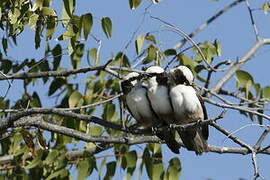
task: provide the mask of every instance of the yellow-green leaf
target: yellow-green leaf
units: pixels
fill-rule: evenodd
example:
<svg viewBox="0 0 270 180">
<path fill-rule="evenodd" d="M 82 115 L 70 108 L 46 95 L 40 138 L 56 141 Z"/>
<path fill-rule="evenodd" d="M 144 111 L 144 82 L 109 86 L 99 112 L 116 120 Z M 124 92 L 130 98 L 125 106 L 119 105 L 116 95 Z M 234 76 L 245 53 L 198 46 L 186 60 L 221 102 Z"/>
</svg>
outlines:
<svg viewBox="0 0 270 180">
<path fill-rule="evenodd" d="M 30 28 L 34 29 L 35 26 L 37 22 L 39 15 L 35 14 L 32 14 L 29 19 L 29 24 Z"/>
<path fill-rule="evenodd" d="M 221 56 L 221 48 L 220 41 L 219 43 L 216 39 L 214 42 L 215 49 L 216 47 L 216 52 L 217 56 Z"/>
<path fill-rule="evenodd" d="M 269 5 L 268 1 L 265 1 L 263 5 L 262 9 L 265 14 L 267 13 L 269 9 Z"/>
<path fill-rule="evenodd" d="M 82 97 L 81 93 L 77 91 L 74 91 L 69 98 L 68 103 L 69 101 L 69 107 L 72 108 L 76 106 L 81 99 Z"/>
<path fill-rule="evenodd" d="M 156 40 L 154 36 L 148 33 L 147 33 L 145 37 L 146 40 L 151 42 L 155 44 L 156 44 Z"/>
<path fill-rule="evenodd" d="M 139 53 L 140 52 L 143 45 L 144 40 L 144 36 L 140 35 L 139 34 L 135 42 L 136 52 L 138 55 Z"/>
<path fill-rule="evenodd" d="M 93 126 L 95 125 L 89 127 L 89 132 L 91 136 L 100 136 L 102 134 L 103 128 L 100 126 Z"/>
<path fill-rule="evenodd" d="M 56 14 L 54 10 L 48 7 L 43 7 L 41 11 L 41 14 L 45 16 L 46 15 L 56 16 Z"/>
<path fill-rule="evenodd" d="M 267 87 L 263 88 L 263 98 L 265 98 L 270 99 L 270 86 L 265 86 Z"/>
<path fill-rule="evenodd" d="M 126 152 L 127 167 L 130 168 L 135 168 L 136 167 L 137 159 L 137 154 L 135 150 L 134 150 L 132 151 L 131 151 L 127 153 Z"/>
<path fill-rule="evenodd" d="M 106 18 L 102 18 L 101 22 L 102 28 L 104 32 L 107 37 L 108 38 L 112 36 L 112 23 L 110 18 L 108 17 L 104 17 Z"/>
<path fill-rule="evenodd" d="M 167 169 L 166 175 L 166 179 L 169 180 L 179 179 L 180 174 L 181 170 L 181 164 L 179 158 L 174 158 L 169 161 L 169 165 Z"/>
<path fill-rule="evenodd" d="M 252 84 L 254 83 L 253 78 L 248 72 L 241 70 L 237 70 L 236 72 L 236 76 L 238 83 L 237 82 L 238 87 L 242 85 L 245 85 L 250 83 Z"/>
<path fill-rule="evenodd" d="M 97 53 L 97 49 L 95 48 L 93 48 L 89 50 L 88 51 L 88 59 L 91 59 L 89 57 L 91 57 L 92 58 L 95 65 L 98 65 L 99 61 L 98 54 Z"/>
</svg>

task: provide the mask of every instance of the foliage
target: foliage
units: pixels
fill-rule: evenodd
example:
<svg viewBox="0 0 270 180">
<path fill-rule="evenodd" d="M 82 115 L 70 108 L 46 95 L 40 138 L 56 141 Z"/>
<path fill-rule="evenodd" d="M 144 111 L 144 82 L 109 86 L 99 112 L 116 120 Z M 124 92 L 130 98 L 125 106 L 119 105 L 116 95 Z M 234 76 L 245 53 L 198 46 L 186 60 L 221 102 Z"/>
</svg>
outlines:
<svg viewBox="0 0 270 180">
<path fill-rule="evenodd" d="M 123 122 L 120 115 L 120 102 L 116 100 L 101 103 L 121 93 L 119 86 L 119 78 L 111 76 L 125 75 L 121 68 L 130 68 L 131 58 L 124 50 L 120 50 L 111 59 L 105 60 L 100 58 L 100 40 L 95 37 L 93 30 L 103 31 L 105 38 L 109 39 L 113 37 L 114 19 L 107 17 L 96 17 L 92 11 L 84 14 L 76 14 L 76 0 L 63 0 L 60 12 L 52 5 L 51 0 L 1 0 L 0 5 L 0 28 L 5 34 L 2 38 L 2 52 L 0 52 L 0 71 L 8 76 L 21 74 L 22 78 L 24 91 L 19 99 L 0 97 L 1 118 L 9 117 L 24 109 L 32 109 L 45 108 L 46 99 L 41 98 L 41 92 L 30 90 L 38 86 L 43 87 L 49 98 L 55 99 L 54 108 L 73 110 L 76 114 L 91 116 L 96 113 L 104 120 L 121 126 Z M 0 175 L 2 177 L 22 179 L 67 179 L 72 176 L 71 169 L 75 169 L 80 180 L 96 174 L 104 179 L 112 179 L 115 175 L 118 168 L 122 169 L 125 173 L 125 179 L 131 179 L 137 170 L 141 174 L 146 173 L 149 179 L 178 179 L 181 173 L 181 163 L 179 157 L 173 157 L 165 164 L 160 144 L 156 143 L 148 143 L 142 150 L 134 149 L 134 146 L 123 143 L 115 143 L 111 151 L 113 155 L 109 158 L 105 156 L 100 158 L 95 155 L 96 151 L 90 153 L 86 150 L 98 148 L 102 141 L 89 141 L 68 135 L 44 129 L 38 126 L 30 126 L 26 125 L 14 127 L 10 129 L 1 129 L 1 134 L 12 132 L 12 136 L 1 140 L 2 155 L 13 155 L 14 159 L 9 164 L 1 166 L 2 171 Z M 211 67 L 219 64 L 214 60 L 222 55 L 221 43 L 217 40 L 200 42 L 198 46 L 201 52 L 194 46 L 179 51 L 171 47 L 165 50 L 160 47 L 157 35 L 151 32 L 143 34 L 137 33 L 132 43 L 134 43 L 134 52 L 142 63 L 141 68 L 155 64 L 182 65 L 188 66 L 194 74 L 197 80 L 203 84 L 209 84 L 209 79 L 204 75 L 209 73 L 209 66 L 204 64 L 208 63 Z M 44 121 L 62 127 L 69 128 L 93 137 L 123 137 L 125 133 L 112 128 L 70 117 L 64 116 L 49 111 L 43 114 Z M 250 73 L 243 70 L 235 71 L 236 79 L 236 90 L 246 99 L 253 102 L 244 107 L 257 107 L 255 100 L 260 98 L 266 101 L 270 98 L 270 86 L 263 87 L 255 81 Z M 45 46 L 43 59 L 26 59 L 20 62 L 9 59 L 10 44 L 17 46 L 17 38 L 24 35 L 24 31 L 29 27 L 34 31 L 33 41 L 37 50 Z M 238 111 L 252 120 L 264 124 L 261 116 L 240 110 Z M 68 153 L 74 149 L 83 150 L 83 155 L 73 159 L 69 158 Z M 139 0 L 128 0 L 131 10 L 138 8 L 143 1 Z M 105 68 L 112 66 L 121 70 L 114 74 Z M 127 119 L 126 126 L 134 126 L 135 121 L 124 117 L 123 119 Z M 82 68 L 86 64 L 91 67 L 99 67 L 94 70 L 88 71 Z M 262 6 L 264 12 L 268 12 L 269 5 L 266 1 Z M 98 45 L 90 48 L 87 43 L 91 41 L 96 41 Z M 263 113 L 264 104 L 262 104 L 256 112 Z M 51 41 L 56 38 L 60 43 L 54 45 Z M 64 56 L 68 54 L 71 62 L 65 61 Z M 68 72 L 53 76 L 53 72 Z M 87 77 L 79 76 L 81 72 L 87 73 Z M 9 109 L 15 111 L 11 113 L 4 111 Z M 94 104 L 100 103 L 98 109 Z M 72 67 L 72 73 L 68 67 Z"/>
</svg>

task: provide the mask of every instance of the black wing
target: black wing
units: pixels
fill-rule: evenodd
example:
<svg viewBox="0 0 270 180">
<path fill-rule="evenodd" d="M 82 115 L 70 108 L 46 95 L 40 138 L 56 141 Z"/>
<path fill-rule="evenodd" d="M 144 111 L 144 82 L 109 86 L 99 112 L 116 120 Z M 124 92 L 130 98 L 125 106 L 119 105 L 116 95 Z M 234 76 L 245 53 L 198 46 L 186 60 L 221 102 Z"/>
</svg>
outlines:
<svg viewBox="0 0 270 180">
<path fill-rule="evenodd" d="M 204 116 L 204 120 L 208 119 L 207 111 L 201 96 L 198 94 L 197 95 L 197 96 L 199 100 L 202 107 Z M 209 135 L 209 131 L 207 123 L 206 125 L 203 125 L 202 128 L 202 133 L 203 137 L 207 140 Z"/>
</svg>

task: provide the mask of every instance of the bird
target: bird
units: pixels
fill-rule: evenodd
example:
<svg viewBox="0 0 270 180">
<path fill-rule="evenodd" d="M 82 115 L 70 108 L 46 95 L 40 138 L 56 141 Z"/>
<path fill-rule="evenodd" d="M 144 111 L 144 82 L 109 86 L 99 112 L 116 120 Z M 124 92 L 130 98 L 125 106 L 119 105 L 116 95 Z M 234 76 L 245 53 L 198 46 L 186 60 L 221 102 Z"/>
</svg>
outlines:
<svg viewBox="0 0 270 180">
<path fill-rule="evenodd" d="M 125 102 L 128 110 L 129 112 L 139 124 L 141 124 L 143 127 L 148 128 L 158 127 L 160 123 L 157 116 L 153 110 L 148 97 L 147 94 L 147 88 L 143 82 L 141 81 L 142 77 L 141 75 L 135 72 L 131 72 L 126 76 L 124 78 L 120 83 L 121 88 L 125 98 Z M 165 141 L 167 144 L 167 135 L 162 132 L 157 132 L 156 134 L 158 138 Z M 179 154 L 179 149 L 171 149 L 174 153 Z"/>
<path fill-rule="evenodd" d="M 193 74 L 189 68 L 185 66 L 179 66 L 170 70 L 170 95 L 172 103 L 174 114 L 176 124 L 182 125 L 195 122 L 202 121 L 208 118 L 207 111 L 200 95 L 198 95 L 196 91 L 192 85 L 194 80 Z M 201 155 L 202 153 L 207 151 L 208 147 L 207 142 L 209 134 L 208 125 L 203 125 L 199 127 L 192 129 L 187 129 L 179 133 L 184 145 L 185 145 L 188 150 L 195 151 L 196 155 Z"/>
<path fill-rule="evenodd" d="M 168 83 L 168 76 L 164 69 L 159 66 L 152 66 L 148 68 L 147 68 L 145 72 L 151 77 L 148 77 L 146 81 L 147 87 L 147 95 L 149 98 L 150 104 L 158 118 L 158 120 L 161 126 L 169 126 L 169 125 L 174 123 L 174 116 L 171 102 L 169 94 Z M 173 131 L 168 128 L 163 130 L 163 134 L 166 134 L 166 138 L 165 140 L 169 148 L 174 152 L 178 152 L 180 147 L 179 143 L 175 140 L 175 136 Z"/>
</svg>

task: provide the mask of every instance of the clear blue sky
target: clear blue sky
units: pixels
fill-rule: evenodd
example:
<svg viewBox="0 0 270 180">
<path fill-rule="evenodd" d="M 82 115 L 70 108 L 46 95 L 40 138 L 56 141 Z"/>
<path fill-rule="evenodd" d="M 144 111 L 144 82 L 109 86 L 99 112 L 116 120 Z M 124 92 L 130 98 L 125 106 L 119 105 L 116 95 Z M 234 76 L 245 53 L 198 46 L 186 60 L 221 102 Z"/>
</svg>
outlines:
<svg viewBox="0 0 270 180">
<path fill-rule="evenodd" d="M 112 19 L 113 27 L 113 35 L 111 39 L 107 39 L 101 32 L 99 22 L 95 19 L 93 31 L 103 42 L 101 53 L 101 59 L 106 60 L 123 48 L 139 24 L 143 15 L 144 8 L 148 6 L 150 1 L 145 0 L 139 8 L 135 10 L 129 10 L 128 0 L 116 1 L 99 0 L 91 1 L 82 1 L 77 0 L 76 14 L 80 14 L 91 12 L 93 16 L 99 18 L 107 16 Z M 217 62 L 227 59 L 234 61 L 237 57 L 241 57 L 255 42 L 255 38 L 246 6 L 242 3 L 228 12 L 208 27 L 193 39 L 197 42 L 217 40 L 221 42 L 222 48 L 222 56 L 214 61 Z M 194 180 L 211 178 L 221 180 L 236 179 L 241 178 L 251 179 L 253 172 L 250 155 L 245 156 L 232 154 L 223 154 L 207 153 L 201 156 L 197 156 L 192 152 L 182 149 L 180 156 L 183 169 L 180 178 L 186 180 Z M 187 33 L 191 32 L 202 23 L 219 10 L 232 1 L 211 2 L 207 0 L 185 0 L 179 1 L 167 0 L 163 0 L 160 4 L 154 5 L 148 10 L 152 16 L 156 16 L 173 24 L 180 28 Z M 255 82 L 259 82 L 263 86 L 270 85 L 269 74 L 269 70 L 270 64 L 269 60 L 270 56 L 269 48 L 263 48 L 256 57 L 246 64 L 243 69 L 249 71 L 254 77 Z M 43 58 L 44 54 L 43 48 L 34 52 L 33 30 L 27 30 L 19 37 L 18 42 L 19 46 L 11 49 L 13 53 L 10 57 L 17 60 L 22 60 L 26 58 Z M 248 123 L 252 122 L 235 111 L 229 111 L 224 119 L 218 122 L 230 131 L 233 131 Z M 256 11 L 254 14 L 260 33 L 264 37 L 270 37 L 270 20 L 268 15 L 264 15 L 261 11 Z M 251 144 L 255 143 L 262 130 L 257 127 L 249 127 L 242 130 L 236 134 L 239 138 Z M 237 146 L 214 129 L 210 127 L 210 133 L 209 144 L 220 146 Z M 161 32 L 159 41 L 164 49 L 171 47 L 182 38 L 177 35 L 170 32 Z M 145 22 L 139 34 L 144 34 L 147 32 L 160 30 L 162 24 L 146 16 Z M 258 162 L 261 174 L 266 178 L 270 178 L 269 164 L 270 156 L 258 155 Z M 207 105 L 209 116 L 213 117 L 223 110 L 214 106 Z M 174 156 L 164 145 L 164 159 L 165 163 Z M 18 97 L 22 91 L 13 86 L 9 95 Z M 135 57 L 134 43 L 127 51 L 130 59 Z M 251 3 L 253 8 L 257 8 L 262 6 L 264 0 L 258 0 Z M 235 89 L 235 79 L 231 79 L 226 85 L 227 89 Z M 89 41 L 88 47 L 95 47 L 97 46 L 93 41 Z M 53 101 L 48 100 L 45 105 L 48 106 L 53 105 Z M 219 73 L 213 81 L 212 85 L 223 73 Z M 55 7 L 59 7 L 60 1 L 54 1 Z M 118 179 L 122 174 L 117 171 L 117 175 L 115 179 Z M 52 41 L 51 44 L 56 44 L 56 41 Z M 46 93 L 42 96 L 46 98 Z M 69 60 L 67 56 L 64 59 Z M 1 93 L 4 92 L 2 88 Z"/>
</svg>

